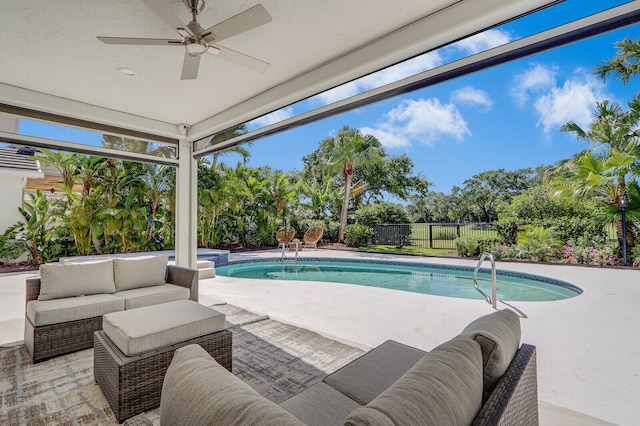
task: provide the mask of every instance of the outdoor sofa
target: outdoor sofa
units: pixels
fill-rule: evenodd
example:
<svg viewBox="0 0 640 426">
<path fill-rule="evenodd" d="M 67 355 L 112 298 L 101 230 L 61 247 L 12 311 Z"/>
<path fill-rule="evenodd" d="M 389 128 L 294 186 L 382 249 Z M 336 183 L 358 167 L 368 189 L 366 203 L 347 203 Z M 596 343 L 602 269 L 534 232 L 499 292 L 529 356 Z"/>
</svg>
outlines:
<svg viewBox="0 0 640 426">
<path fill-rule="evenodd" d="M 520 318 L 512 311 L 504 310 L 479 318 L 467 326 L 460 335 L 428 352 L 392 341 L 386 342 L 343 367 L 307 389 L 278 405 L 264 398 L 218 363 L 196 344 L 177 349 L 164 380 L 161 397 L 161 425 L 166 426 L 184 424 L 197 425 L 301 425 L 305 424 L 330 425 L 538 425 L 536 353 L 534 345 L 520 344 Z"/>
<path fill-rule="evenodd" d="M 184 299 L 198 301 L 198 270 L 167 264 L 168 256 L 144 256 L 135 258 L 110 258 L 81 263 L 68 262 L 64 264 L 54 263 L 41 265 L 39 277 L 26 280 L 25 346 L 35 363 L 59 355 L 93 347 L 94 332 L 102 329 L 102 318 L 105 314 Z"/>
</svg>

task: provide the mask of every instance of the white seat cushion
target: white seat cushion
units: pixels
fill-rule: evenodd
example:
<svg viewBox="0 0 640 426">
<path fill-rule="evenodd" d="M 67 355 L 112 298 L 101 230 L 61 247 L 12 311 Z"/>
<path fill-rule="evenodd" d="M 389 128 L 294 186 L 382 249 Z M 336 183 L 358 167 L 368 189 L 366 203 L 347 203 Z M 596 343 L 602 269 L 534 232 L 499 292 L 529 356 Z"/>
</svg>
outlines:
<svg viewBox="0 0 640 426">
<path fill-rule="evenodd" d="M 98 294 L 94 295 L 48 300 L 44 301 L 36 300 L 29 301 L 27 304 L 27 317 L 33 326 L 41 326 L 61 323 L 104 315 L 113 312 L 125 310 L 125 303 L 123 299 L 110 294 Z"/>
<path fill-rule="evenodd" d="M 50 264 L 44 264 L 40 266 L 41 286 L 38 300 L 48 300 L 62 298 L 96 294 L 110 294 L 115 293 L 116 289 L 114 281 L 113 261 L 107 260 L 106 261 L 78 264 L 73 264 L 63 265 L 54 263 Z"/>
<path fill-rule="evenodd" d="M 190 289 L 172 284 L 164 284 L 166 285 L 145 287 L 116 292 L 114 295 L 125 299 L 125 310 L 134 309 L 147 306 L 171 302 L 181 300 L 186 300 L 190 298 Z"/>
<path fill-rule="evenodd" d="M 113 313 L 103 316 L 103 329 L 105 333 L 111 340 L 125 355 L 129 356 L 160 348 L 219 331 L 226 327 L 226 315 L 191 300 L 182 300 Z"/>
</svg>

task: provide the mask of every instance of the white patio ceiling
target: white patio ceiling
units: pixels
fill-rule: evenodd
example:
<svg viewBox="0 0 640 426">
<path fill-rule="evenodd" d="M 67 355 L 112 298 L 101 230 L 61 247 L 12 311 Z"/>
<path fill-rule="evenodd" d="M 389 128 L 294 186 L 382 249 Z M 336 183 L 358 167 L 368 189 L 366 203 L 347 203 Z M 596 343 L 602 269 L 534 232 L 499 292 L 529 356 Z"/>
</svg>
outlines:
<svg viewBox="0 0 640 426">
<path fill-rule="evenodd" d="M 261 74 L 209 55 L 202 57 L 198 79 L 180 80 L 184 48 L 177 46 L 124 46 L 102 44 L 95 36 L 177 38 L 177 33 L 141 0 L 99 1 L 37 0 L 3 0 L 0 6 L 0 103 L 180 139 L 176 124 L 186 123 L 192 127 L 187 139 L 193 140 L 272 111 L 330 88 L 554 2 L 546 0 L 404 0 L 391 2 L 387 0 L 265 0 L 261 2 L 272 18 L 271 22 L 218 43 L 270 63 L 270 67 Z M 252 0 L 210 0 L 197 20 L 206 28 L 260 3 Z M 190 19 L 182 0 L 162 0 L 187 23 Z M 137 70 L 136 77 L 129 77 L 117 71 L 120 66 Z"/>
</svg>

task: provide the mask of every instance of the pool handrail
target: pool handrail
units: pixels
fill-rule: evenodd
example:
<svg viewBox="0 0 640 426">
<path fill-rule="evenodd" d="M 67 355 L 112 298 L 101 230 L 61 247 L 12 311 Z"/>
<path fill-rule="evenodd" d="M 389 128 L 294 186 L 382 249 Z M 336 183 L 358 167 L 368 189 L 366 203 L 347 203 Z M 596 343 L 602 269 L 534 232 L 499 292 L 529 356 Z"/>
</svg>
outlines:
<svg viewBox="0 0 640 426">
<path fill-rule="evenodd" d="M 473 278 L 474 284 L 475 289 L 482 294 L 488 303 L 492 305 L 493 309 L 497 309 L 496 306 L 496 295 L 497 291 L 496 286 L 496 268 L 494 256 L 490 253 L 486 252 L 483 252 L 474 270 Z M 492 297 L 488 296 L 483 290 L 479 288 L 478 283 L 478 279 L 477 275 L 480 268 L 486 258 L 487 258 L 491 261 L 492 283 Z"/>
</svg>

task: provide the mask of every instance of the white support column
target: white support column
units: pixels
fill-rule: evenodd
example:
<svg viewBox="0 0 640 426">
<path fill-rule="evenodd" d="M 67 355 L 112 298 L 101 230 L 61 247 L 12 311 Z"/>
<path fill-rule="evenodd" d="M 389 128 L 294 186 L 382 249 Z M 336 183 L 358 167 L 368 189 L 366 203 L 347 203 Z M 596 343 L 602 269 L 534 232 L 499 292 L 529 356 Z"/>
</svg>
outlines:
<svg viewBox="0 0 640 426">
<path fill-rule="evenodd" d="M 175 246 L 176 264 L 185 267 L 195 268 L 197 260 L 197 160 L 193 159 L 192 143 L 182 138 L 179 144 L 179 167 L 177 168 L 176 185 L 176 198 L 175 202 L 176 208 Z"/>
</svg>

